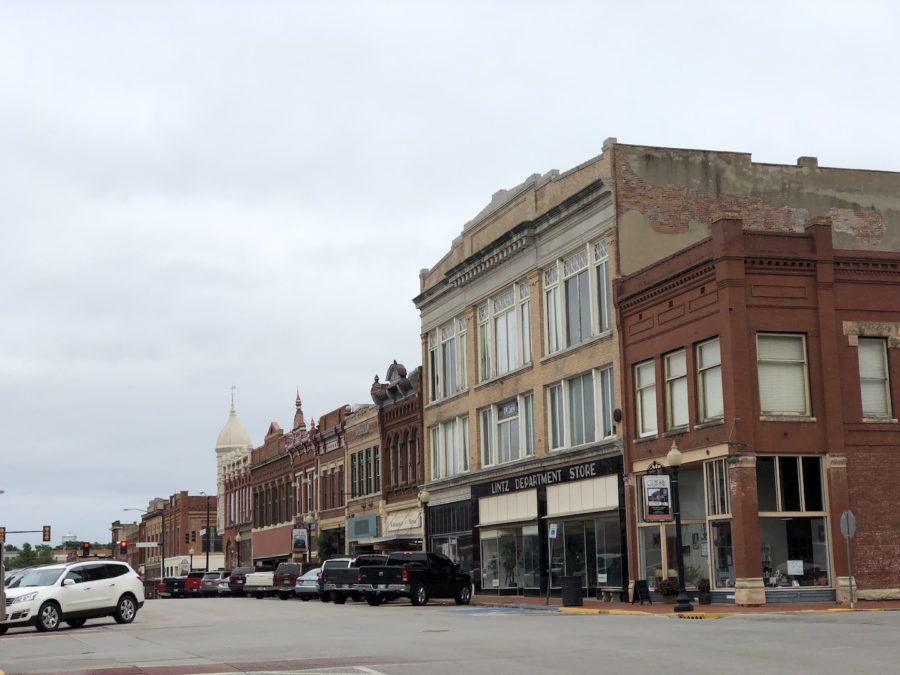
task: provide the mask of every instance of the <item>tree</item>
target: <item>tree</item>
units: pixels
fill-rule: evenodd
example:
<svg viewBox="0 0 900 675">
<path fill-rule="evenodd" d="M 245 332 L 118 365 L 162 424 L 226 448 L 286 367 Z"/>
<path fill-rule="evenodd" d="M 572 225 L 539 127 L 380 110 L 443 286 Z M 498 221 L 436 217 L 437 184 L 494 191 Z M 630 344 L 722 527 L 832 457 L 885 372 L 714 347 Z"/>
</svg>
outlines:
<svg viewBox="0 0 900 675">
<path fill-rule="evenodd" d="M 42 544 L 36 547 L 36 564 L 41 565 L 55 563 L 53 548 L 46 544 Z"/>
<path fill-rule="evenodd" d="M 10 563 L 9 568 L 13 569 L 34 566 L 37 562 L 37 556 L 30 543 L 25 542 L 23 545 L 19 553 Z"/>
<path fill-rule="evenodd" d="M 317 542 L 317 552 L 319 561 L 324 561 L 334 554 L 334 543 L 332 534 L 326 531 L 322 530 L 318 533 Z"/>
</svg>

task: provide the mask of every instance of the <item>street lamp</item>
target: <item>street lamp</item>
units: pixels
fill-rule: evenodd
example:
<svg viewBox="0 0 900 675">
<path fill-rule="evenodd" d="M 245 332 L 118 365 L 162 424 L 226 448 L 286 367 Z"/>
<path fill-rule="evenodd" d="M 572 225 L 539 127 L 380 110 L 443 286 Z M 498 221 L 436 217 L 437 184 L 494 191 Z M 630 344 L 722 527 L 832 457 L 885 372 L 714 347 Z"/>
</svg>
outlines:
<svg viewBox="0 0 900 675">
<path fill-rule="evenodd" d="M 428 504 L 431 498 L 430 492 L 426 489 L 424 489 L 418 494 L 418 499 L 423 508 L 423 550 L 427 552 L 429 547 L 428 546 Z"/>
<path fill-rule="evenodd" d="M 672 495 L 676 540 L 676 553 L 678 584 L 678 592 L 674 612 L 690 612 L 694 609 L 685 590 L 684 567 L 682 541 L 679 486 L 678 475 L 680 466 L 683 460 L 683 456 L 674 440 L 667 456 L 668 463 L 672 470 Z"/>
<path fill-rule="evenodd" d="M 189 550 L 190 564 L 190 571 L 193 571 L 193 560 L 194 548 L 190 546 Z"/>
<path fill-rule="evenodd" d="M 160 543 L 160 574 L 159 579 L 161 583 L 165 575 L 165 543 L 166 539 L 165 532 L 165 509 L 164 507 L 159 510 L 161 522 Z M 150 511 L 138 508 L 123 508 L 123 511 L 137 511 L 146 514 L 152 513 Z"/>
<path fill-rule="evenodd" d="M 240 556 L 241 552 L 240 548 L 241 540 L 241 536 L 239 532 L 235 536 L 236 559 L 235 568 L 240 567 Z"/>
<path fill-rule="evenodd" d="M 310 532 L 314 519 L 311 513 L 307 513 L 304 518 L 304 522 L 306 525 L 306 530 L 307 540 L 306 544 L 307 548 L 307 563 L 310 563 L 311 559 L 311 536 Z"/>
<path fill-rule="evenodd" d="M 200 495 L 206 497 L 206 526 L 205 530 L 206 546 L 206 563 L 205 568 L 208 573 L 209 569 L 210 538 L 211 533 L 210 528 L 210 496 L 201 490 Z"/>
</svg>

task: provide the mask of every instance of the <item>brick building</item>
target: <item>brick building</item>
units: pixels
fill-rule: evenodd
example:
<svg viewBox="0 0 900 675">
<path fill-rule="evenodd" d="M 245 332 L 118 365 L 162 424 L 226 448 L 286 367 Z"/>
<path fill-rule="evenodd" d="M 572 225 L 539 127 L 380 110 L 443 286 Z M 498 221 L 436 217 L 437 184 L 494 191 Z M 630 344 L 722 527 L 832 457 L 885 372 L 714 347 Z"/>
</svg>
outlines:
<svg viewBox="0 0 900 675">
<path fill-rule="evenodd" d="M 250 479 L 252 499 L 251 559 L 255 566 L 272 566 L 292 559 L 292 533 L 294 517 L 294 478 L 293 461 L 288 451 L 285 435 L 278 423 L 273 421 L 269 426 L 262 445 L 251 452 Z"/>
<path fill-rule="evenodd" d="M 381 437 L 377 405 L 361 405 L 346 418 L 347 457 L 346 462 L 349 468 L 346 472 L 347 483 L 344 488 L 347 498 L 347 540 L 348 554 L 374 553 L 376 542 L 380 538 L 384 502 L 381 487 Z"/>
<path fill-rule="evenodd" d="M 226 566 L 234 568 L 238 559 L 249 562 L 250 558 L 251 528 L 251 493 L 249 472 L 250 456 L 253 446 L 250 436 L 237 418 L 233 396 L 228 419 L 218 435 L 215 448 L 216 458 L 218 508 L 216 516 L 217 532 L 223 534 Z M 240 546 L 242 555 L 238 556 Z"/>
<path fill-rule="evenodd" d="M 853 509 L 858 521 L 854 569 L 861 597 L 883 597 L 900 589 L 900 573 L 893 562 L 900 553 L 900 517 L 884 504 L 893 479 L 892 458 L 900 442 L 900 427 L 894 413 L 900 387 L 900 253 L 834 249 L 832 219 L 809 219 L 802 233 L 746 230 L 742 226 L 755 215 L 746 211 L 743 218 L 715 221 L 710 236 L 620 281 L 617 288 L 625 382 L 626 464 L 629 468 L 629 532 L 632 545 L 631 576 L 654 583 L 675 569 L 674 525 L 644 520 L 642 477 L 653 461 L 661 462 L 674 441 L 685 456 L 680 475 L 683 548 L 688 586 L 708 577 L 721 600 L 749 604 L 807 599 L 847 598 L 848 567 L 838 520 L 845 509 Z"/>
<path fill-rule="evenodd" d="M 370 389 L 370 394 L 376 406 L 381 448 L 379 464 L 374 467 L 378 475 L 382 501 L 381 536 L 374 540 L 377 549 L 383 551 L 421 550 L 424 540 L 423 510 L 418 498 L 420 487 L 424 482 L 424 459 L 422 437 L 422 404 L 421 367 L 408 373 L 406 367 L 394 360 L 387 370 L 384 383 L 376 377 Z"/>
</svg>

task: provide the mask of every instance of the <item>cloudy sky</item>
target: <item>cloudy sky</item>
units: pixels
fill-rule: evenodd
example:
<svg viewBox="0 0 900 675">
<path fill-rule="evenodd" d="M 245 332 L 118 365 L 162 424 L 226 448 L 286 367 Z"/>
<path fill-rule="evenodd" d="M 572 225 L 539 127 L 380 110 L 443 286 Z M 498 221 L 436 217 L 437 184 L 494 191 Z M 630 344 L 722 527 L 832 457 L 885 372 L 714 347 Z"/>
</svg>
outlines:
<svg viewBox="0 0 900 675">
<path fill-rule="evenodd" d="M 368 398 L 369 384 L 395 358 L 413 368 L 421 361 L 416 296 L 419 270 L 434 264 L 495 191 L 552 168 L 564 170 L 600 153 L 604 137 L 615 136 L 622 142 L 752 152 L 755 161 L 787 163 L 811 154 L 823 165 L 900 171 L 896 36 L 900 12 L 891 2 L 721 3 L 527 1 L 365 2 L 54 2 L 6 0 L 0 7 L 0 425 L 0 525 L 20 531 L 52 524 L 55 542 L 68 531 L 83 539 L 108 540 L 109 523 L 158 495 L 215 490 L 214 441 L 227 416 L 232 383 L 240 419 L 258 444 L 271 421 L 290 425 L 297 386 L 308 418 Z M 11 542 L 37 541 L 40 535 L 10 535 Z"/>
</svg>

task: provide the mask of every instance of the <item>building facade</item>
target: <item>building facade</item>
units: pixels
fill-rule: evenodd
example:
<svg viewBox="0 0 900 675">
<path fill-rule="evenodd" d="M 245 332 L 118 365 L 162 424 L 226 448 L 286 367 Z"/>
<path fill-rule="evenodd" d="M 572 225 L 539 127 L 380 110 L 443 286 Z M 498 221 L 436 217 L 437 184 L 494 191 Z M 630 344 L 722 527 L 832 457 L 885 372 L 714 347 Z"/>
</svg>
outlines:
<svg viewBox="0 0 900 675">
<path fill-rule="evenodd" d="M 548 584 L 559 589 L 561 576 L 579 576 L 587 594 L 622 594 L 625 586 L 624 514 L 620 431 L 617 426 L 618 348 L 612 308 L 611 280 L 616 274 L 616 237 L 612 153 L 607 152 L 565 173 L 536 174 L 512 190 L 501 190 L 478 216 L 465 225 L 446 257 L 421 275 L 421 294 L 414 300 L 422 318 L 424 404 L 423 408 L 429 547 L 446 552 L 473 570 L 477 585 L 485 592 L 537 594 Z"/>
<path fill-rule="evenodd" d="M 900 373 L 900 253 L 835 249 L 832 219 L 808 219 L 802 233 L 745 230 L 748 215 L 715 221 L 710 236 L 620 281 L 618 291 L 625 386 L 626 452 L 628 471 L 629 532 L 633 547 L 631 577 L 655 583 L 674 574 L 676 557 L 674 525 L 648 518 L 649 488 L 644 480 L 653 461 L 665 464 L 666 452 L 675 442 L 686 460 L 680 472 L 683 554 L 687 586 L 707 578 L 721 600 L 749 604 L 807 599 L 849 599 L 848 563 L 840 525 L 841 514 L 850 508 L 858 518 L 854 569 L 860 597 L 883 597 L 898 593 L 900 576 L 895 565 L 885 563 L 900 554 L 900 520 L 881 500 L 891 478 L 889 458 L 900 444 L 900 428 L 895 415 Z"/>
<path fill-rule="evenodd" d="M 288 451 L 284 432 L 276 422 L 271 422 L 262 445 L 252 451 L 250 469 L 252 500 L 251 558 L 254 565 L 270 567 L 292 559 L 292 535 L 294 515 L 294 498 L 293 463 Z"/>
<path fill-rule="evenodd" d="M 253 445 L 249 435 L 237 418 L 232 395 L 231 405 L 228 419 L 218 435 L 215 448 L 216 458 L 217 496 L 216 532 L 223 536 L 226 565 L 234 568 L 239 557 L 245 561 L 251 560 L 249 551 L 251 540 L 250 523 L 252 522 L 250 501 L 252 497 L 249 472 L 250 457 Z M 242 540 L 244 544 L 243 556 L 238 555 Z"/>
<path fill-rule="evenodd" d="M 381 439 L 378 410 L 376 404 L 361 405 L 346 418 L 347 455 L 346 463 L 349 468 L 345 473 L 347 481 L 344 490 L 347 496 L 347 552 L 352 555 L 375 552 L 381 535 L 382 513 L 384 504 L 381 487 Z"/>
</svg>

